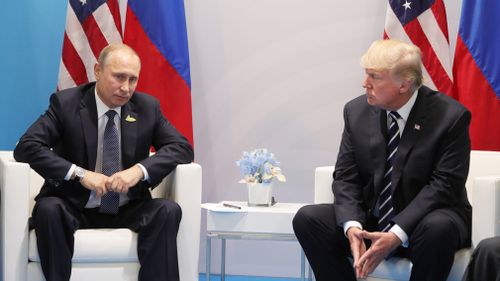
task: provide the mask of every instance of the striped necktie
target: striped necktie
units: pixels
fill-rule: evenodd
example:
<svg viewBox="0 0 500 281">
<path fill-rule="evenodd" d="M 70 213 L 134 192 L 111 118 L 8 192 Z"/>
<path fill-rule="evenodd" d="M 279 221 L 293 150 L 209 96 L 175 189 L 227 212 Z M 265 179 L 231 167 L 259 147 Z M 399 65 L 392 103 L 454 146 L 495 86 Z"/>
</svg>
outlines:
<svg viewBox="0 0 500 281">
<path fill-rule="evenodd" d="M 389 230 L 391 226 L 391 220 L 395 214 L 392 199 L 392 193 L 393 189 L 392 184 L 392 175 L 394 159 L 395 159 L 400 139 L 399 127 L 396 120 L 402 117 L 396 111 L 391 111 L 389 114 L 390 122 L 388 133 L 389 140 L 387 146 L 387 156 L 386 165 L 383 182 L 383 188 L 379 196 L 379 216 L 378 227 L 379 231 L 385 232 Z"/>
<path fill-rule="evenodd" d="M 108 118 L 104 133 L 103 141 L 102 162 L 102 171 L 104 175 L 110 176 L 120 171 L 120 158 L 119 160 L 120 150 L 118 131 L 114 121 L 114 117 L 117 113 L 113 110 L 109 110 L 106 114 Z M 117 214 L 119 206 L 119 195 L 117 192 L 111 191 L 102 196 L 99 212 L 110 214 Z"/>
</svg>

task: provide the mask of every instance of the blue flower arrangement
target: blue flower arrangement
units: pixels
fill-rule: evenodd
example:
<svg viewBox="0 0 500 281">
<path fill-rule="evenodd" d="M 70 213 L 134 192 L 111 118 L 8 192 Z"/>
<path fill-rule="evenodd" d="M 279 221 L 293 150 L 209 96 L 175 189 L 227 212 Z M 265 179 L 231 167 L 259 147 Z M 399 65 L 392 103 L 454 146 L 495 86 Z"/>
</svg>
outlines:
<svg viewBox="0 0 500 281">
<path fill-rule="evenodd" d="M 240 172 L 243 177 L 239 182 L 252 184 L 259 183 L 270 183 L 274 177 L 281 182 L 285 182 L 286 180 L 285 176 L 281 173 L 281 169 L 277 166 L 280 164 L 275 158 L 274 154 L 269 152 L 266 148 L 262 148 L 260 149 L 256 149 L 250 152 L 243 151 L 243 157 L 238 161 L 236 163 L 240 170 Z"/>
</svg>

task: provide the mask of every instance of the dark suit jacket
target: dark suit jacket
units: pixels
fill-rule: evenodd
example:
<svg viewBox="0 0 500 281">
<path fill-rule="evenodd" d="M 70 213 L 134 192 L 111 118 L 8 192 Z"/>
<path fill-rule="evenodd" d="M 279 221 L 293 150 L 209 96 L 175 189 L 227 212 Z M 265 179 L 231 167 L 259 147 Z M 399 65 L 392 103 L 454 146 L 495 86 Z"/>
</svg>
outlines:
<svg viewBox="0 0 500 281">
<path fill-rule="evenodd" d="M 97 111 L 94 91 L 96 83 L 90 83 L 78 87 L 69 89 L 51 95 L 49 108 L 27 131 L 21 138 L 14 152 L 14 156 L 17 161 L 29 163 L 31 167 L 45 179 L 45 183 L 36 199 L 47 196 L 57 196 L 65 199 L 79 208 L 83 208 L 87 202 L 91 192 L 76 181 L 65 181 L 64 178 L 73 163 L 89 170 L 95 171 L 97 151 L 97 134 L 98 126 Z M 127 104 L 122 107 L 121 118 L 121 143 L 123 168 L 126 169 L 140 162 L 147 170 L 150 178 L 149 182 L 141 181 L 135 186 L 130 189 L 128 195 L 133 200 L 141 200 L 151 198 L 148 187 L 154 187 L 180 163 L 190 163 L 193 159 L 193 151 L 191 146 L 185 138 L 166 120 L 160 110 L 159 102 L 153 97 L 142 93 L 136 92 Z M 151 145 L 155 148 L 156 152 L 154 156 L 149 157 Z M 135 118 L 135 122 L 126 121 L 128 116 Z"/>
<path fill-rule="evenodd" d="M 423 86 L 419 89 L 417 98 L 408 118 L 403 132 L 394 164 L 393 177 L 393 202 L 396 214 L 393 219 L 409 236 L 419 221 L 431 211 L 442 208 L 451 208 L 470 226 L 471 218 L 471 207 L 468 201 L 465 185 L 469 167 L 470 143 L 468 131 L 471 115 L 462 105 L 447 96 Z M 366 226 L 367 217 L 371 214 L 381 191 L 386 160 L 387 130 L 387 118 L 386 111 L 369 105 L 364 95 L 347 103 L 344 110 L 345 125 L 334 174 L 333 190 L 335 197 L 335 209 L 337 221 L 341 224 L 350 220 L 355 220 Z"/>
</svg>

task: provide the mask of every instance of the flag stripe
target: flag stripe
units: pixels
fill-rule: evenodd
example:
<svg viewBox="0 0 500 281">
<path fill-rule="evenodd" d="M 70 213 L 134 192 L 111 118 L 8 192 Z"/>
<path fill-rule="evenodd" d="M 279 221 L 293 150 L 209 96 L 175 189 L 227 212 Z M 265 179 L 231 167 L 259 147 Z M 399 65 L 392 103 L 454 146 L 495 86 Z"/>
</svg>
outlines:
<svg viewBox="0 0 500 281">
<path fill-rule="evenodd" d="M 101 50 L 109 44 L 106 39 L 102 33 L 93 16 L 91 15 L 82 23 L 82 27 L 85 33 L 89 43 L 90 47 L 95 58 L 97 59 Z"/>
<path fill-rule="evenodd" d="M 94 81 L 95 79 L 93 71 L 93 67 L 97 61 L 93 53 L 88 40 L 84 31 L 77 17 L 69 5 L 67 14 L 66 31 L 69 39 L 73 45 L 81 60 L 85 66 L 86 72 L 88 77 L 87 81 Z M 65 65 L 68 66 L 68 64 Z"/>
<path fill-rule="evenodd" d="M 116 24 L 114 17 L 108 5 L 102 5 L 93 13 L 93 17 L 100 31 L 104 37 L 107 42 L 107 44 L 112 43 L 117 43 L 122 42 L 122 36 L 120 32 L 119 33 L 120 28 Z M 114 1 L 109 1 L 112 2 Z"/>
<path fill-rule="evenodd" d="M 431 78 L 439 91 L 446 93 L 451 93 L 452 87 L 452 82 L 437 57 L 437 56 L 428 39 L 425 35 L 418 21 L 412 21 L 404 27 L 412 42 L 420 48 L 423 54 L 422 59 L 422 63 L 429 73 Z"/>
<path fill-rule="evenodd" d="M 120 9 L 119 5 L 118 0 L 108 0 L 107 3 L 108 8 L 113 18 L 114 24 L 116 28 L 117 33 L 119 34 L 120 38 L 122 38 L 123 31 L 121 22 L 120 13 Z M 119 42 L 117 41 L 109 41 L 112 42 Z"/>
<path fill-rule="evenodd" d="M 436 32 L 437 29 L 440 28 L 436 19 L 431 11 L 427 10 L 418 17 L 418 21 L 427 39 L 431 46 L 431 49 L 427 51 L 432 51 L 436 56 L 440 63 L 441 67 L 445 70 L 448 77 L 452 77 L 452 70 L 450 56 L 449 43 L 447 39 L 442 32 Z"/>
<path fill-rule="evenodd" d="M 62 62 L 66 65 L 71 65 L 70 69 L 66 67 L 70 76 L 76 85 L 88 82 L 85 66 L 70 40 L 65 32 L 63 41 L 64 49 L 63 47 Z"/>
<path fill-rule="evenodd" d="M 449 45 L 449 35 L 447 23 L 447 19 L 445 6 L 443 2 L 441 1 L 436 1 L 434 5 L 431 8 L 433 15 L 442 33 L 446 39 Z"/>
<path fill-rule="evenodd" d="M 61 59 L 61 61 L 59 67 L 59 79 L 57 87 L 57 89 L 60 89 L 72 87 L 76 86 L 76 85 L 71 77 L 62 60 L 62 56 Z"/>
</svg>

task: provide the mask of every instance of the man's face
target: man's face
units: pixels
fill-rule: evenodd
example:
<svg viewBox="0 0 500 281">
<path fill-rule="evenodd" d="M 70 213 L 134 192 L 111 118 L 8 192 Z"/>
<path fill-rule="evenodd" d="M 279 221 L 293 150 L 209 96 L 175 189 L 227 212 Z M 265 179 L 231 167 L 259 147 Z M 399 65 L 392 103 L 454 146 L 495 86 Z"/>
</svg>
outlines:
<svg viewBox="0 0 500 281">
<path fill-rule="evenodd" d="M 403 82 L 397 79 L 387 70 L 382 70 L 380 71 L 372 69 L 365 69 L 366 76 L 362 86 L 366 89 L 367 100 L 368 104 L 387 110 L 397 110 L 407 102 L 409 98 L 406 91 L 407 89 Z"/>
<path fill-rule="evenodd" d="M 129 101 L 133 94 L 137 85 L 140 69 L 140 63 L 139 58 L 132 53 L 125 50 L 119 50 L 114 51 L 108 55 L 103 65 L 96 64 L 94 69 L 96 78 L 96 83 L 97 93 L 102 101 L 109 107 L 112 108 L 123 106 Z"/>
</svg>

